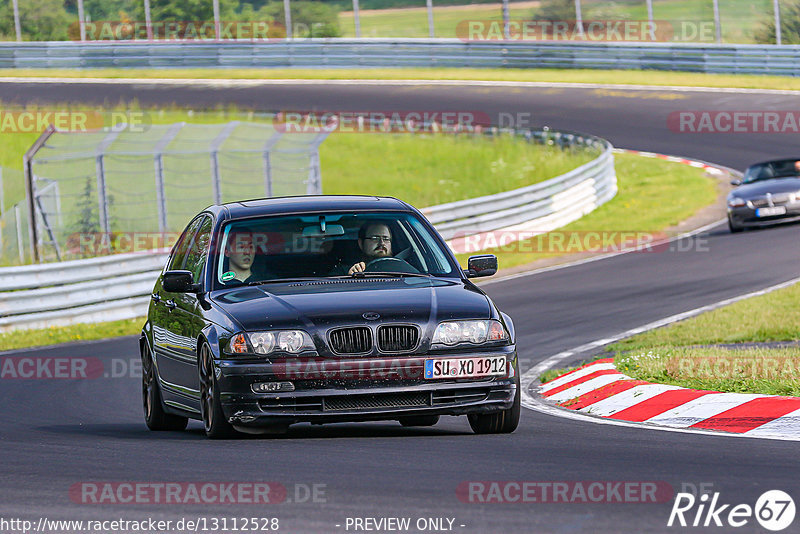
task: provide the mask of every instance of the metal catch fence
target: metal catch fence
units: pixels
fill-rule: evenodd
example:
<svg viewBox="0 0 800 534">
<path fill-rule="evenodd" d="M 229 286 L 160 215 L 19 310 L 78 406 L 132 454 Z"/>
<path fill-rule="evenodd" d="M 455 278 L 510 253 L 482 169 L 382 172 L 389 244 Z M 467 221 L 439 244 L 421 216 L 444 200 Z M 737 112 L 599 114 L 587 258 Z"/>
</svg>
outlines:
<svg viewBox="0 0 800 534">
<path fill-rule="evenodd" d="M 88 133 L 47 131 L 40 140 L 40 148 L 27 156 L 30 204 L 34 206 L 36 224 L 28 237 L 35 260 L 65 260 L 125 251 L 119 247 L 131 246 L 131 238 L 149 235 L 156 245 L 167 246 L 191 216 L 209 204 L 243 199 L 302 194 L 320 194 L 322 190 L 318 148 L 329 132 L 285 134 L 268 123 L 234 122 L 210 125 L 178 123 L 167 125 L 153 125 L 138 131 L 123 127 Z"/>
</svg>

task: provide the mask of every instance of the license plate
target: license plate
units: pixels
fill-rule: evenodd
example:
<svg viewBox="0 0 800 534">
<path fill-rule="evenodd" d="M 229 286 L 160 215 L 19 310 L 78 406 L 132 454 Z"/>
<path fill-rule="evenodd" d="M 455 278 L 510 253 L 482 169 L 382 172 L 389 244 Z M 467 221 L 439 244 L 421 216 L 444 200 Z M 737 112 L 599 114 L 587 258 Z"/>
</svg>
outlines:
<svg viewBox="0 0 800 534">
<path fill-rule="evenodd" d="M 489 357 L 479 357 L 444 359 L 425 359 L 425 371 L 424 375 L 425 379 L 458 378 L 467 378 L 497 376 L 504 376 L 506 373 L 506 360 L 505 356 L 493 356 Z"/>
<path fill-rule="evenodd" d="M 774 207 L 768 207 L 760 208 L 756 209 L 756 217 L 766 217 L 773 216 L 782 215 L 786 214 L 786 206 L 776 206 Z"/>
</svg>

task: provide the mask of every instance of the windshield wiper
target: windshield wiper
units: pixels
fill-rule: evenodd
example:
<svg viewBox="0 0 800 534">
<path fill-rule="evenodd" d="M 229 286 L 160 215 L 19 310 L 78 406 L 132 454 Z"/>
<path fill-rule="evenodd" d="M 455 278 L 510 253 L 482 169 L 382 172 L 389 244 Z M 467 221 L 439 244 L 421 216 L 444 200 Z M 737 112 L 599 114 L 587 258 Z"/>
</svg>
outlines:
<svg viewBox="0 0 800 534">
<path fill-rule="evenodd" d="M 243 285 L 250 286 L 255 286 L 264 284 L 277 283 L 288 283 L 299 282 L 314 281 L 324 279 L 328 277 L 297 277 L 295 278 L 283 278 L 254 281 L 248 282 Z"/>
<path fill-rule="evenodd" d="M 370 276 L 391 277 L 420 277 L 429 278 L 433 276 L 430 274 L 418 273 L 396 272 L 382 272 L 377 271 L 373 272 L 357 272 L 352 275 L 352 277 L 366 277 Z"/>
</svg>

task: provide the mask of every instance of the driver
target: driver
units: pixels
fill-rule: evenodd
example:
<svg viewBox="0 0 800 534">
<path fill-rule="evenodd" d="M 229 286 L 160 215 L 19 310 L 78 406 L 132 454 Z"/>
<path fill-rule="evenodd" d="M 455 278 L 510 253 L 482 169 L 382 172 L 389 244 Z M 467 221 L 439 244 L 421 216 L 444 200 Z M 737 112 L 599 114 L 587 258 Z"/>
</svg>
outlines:
<svg viewBox="0 0 800 534">
<path fill-rule="evenodd" d="M 392 257 L 392 237 L 391 232 L 387 224 L 379 222 L 368 222 L 361 226 L 358 235 L 358 245 L 363 255 L 362 259 L 351 266 L 347 272 L 348 275 L 352 275 L 357 272 L 364 272 L 367 264 L 371 261 L 382 258 Z"/>
</svg>

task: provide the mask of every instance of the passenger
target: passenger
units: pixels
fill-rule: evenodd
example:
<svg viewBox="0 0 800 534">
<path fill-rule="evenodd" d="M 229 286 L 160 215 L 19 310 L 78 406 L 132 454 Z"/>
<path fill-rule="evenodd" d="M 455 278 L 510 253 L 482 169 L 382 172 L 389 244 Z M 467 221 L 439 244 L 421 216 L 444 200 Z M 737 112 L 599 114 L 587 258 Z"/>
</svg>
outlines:
<svg viewBox="0 0 800 534">
<path fill-rule="evenodd" d="M 253 232 L 248 229 L 238 229 L 231 232 L 224 254 L 226 259 L 227 268 L 225 268 L 221 278 L 223 282 L 228 283 L 238 282 L 245 283 L 253 281 L 256 279 L 252 271 L 253 263 L 255 259 L 255 249 L 253 236 Z"/>
</svg>

